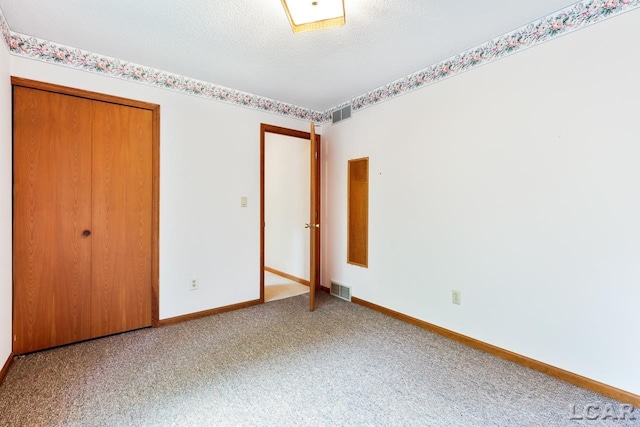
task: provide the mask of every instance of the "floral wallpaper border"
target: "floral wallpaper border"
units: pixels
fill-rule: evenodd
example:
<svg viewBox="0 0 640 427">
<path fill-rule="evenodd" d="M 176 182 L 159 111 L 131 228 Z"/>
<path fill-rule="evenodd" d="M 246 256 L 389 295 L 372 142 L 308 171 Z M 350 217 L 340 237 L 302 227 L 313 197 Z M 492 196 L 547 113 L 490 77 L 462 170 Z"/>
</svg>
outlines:
<svg viewBox="0 0 640 427">
<path fill-rule="evenodd" d="M 11 31 L 1 10 L 0 11 L 0 28 L 4 39 L 11 53 L 15 55 L 24 56 L 29 58 L 122 79 L 207 98 L 214 100 L 237 105 L 290 117 L 321 123 L 329 121 L 331 117 L 329 113 L 316 111 L 298 106 L 225 87 L 125 61 L 33 37 L 23 35 Z"/>
<path fill-rule="evenodd" d="M 513 31 L 412 74 L 359 96 L 338 107 L 343 107 L 350 104 L 354 112 L 426 86 L 478 66 L 488 63 L 549 40 L 553 38 L 585 27 L 615 15 L 640 7 L 640 0 L 584 0 Z"/>
<path fill-rule="evenodd" d="M 534 22 L 412 74 L 368 92 L 323 112 L 313 110 L 171 73 L 20 34 L 11 31 L 0 9 L 0 30 L 7 46 L 12 54 L 104 75 L 207 98 L 218 101 L 299 119 L 322 123 L 331 121 L 333 111 L 350 104 L 354 112 L 429 85 L 477 66 L 485 64 L 613 16 L 640 7 L 640 0 L 584 0 Z"/>
</svg>

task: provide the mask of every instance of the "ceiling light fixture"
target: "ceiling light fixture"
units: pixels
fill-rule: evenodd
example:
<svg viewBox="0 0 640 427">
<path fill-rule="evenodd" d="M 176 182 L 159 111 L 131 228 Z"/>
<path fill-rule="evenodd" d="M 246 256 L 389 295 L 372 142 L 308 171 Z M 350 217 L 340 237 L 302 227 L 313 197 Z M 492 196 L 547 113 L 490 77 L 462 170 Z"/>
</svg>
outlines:
<svg viewBox="0 0 640 427">
<path fill-rule="evenodd" d="M 341 26 L 345 24 L 345 17 L 344 0 L 281 0 L 292 28 L 295 33 L 322 29 L 332 27 Z"/>
</svg>

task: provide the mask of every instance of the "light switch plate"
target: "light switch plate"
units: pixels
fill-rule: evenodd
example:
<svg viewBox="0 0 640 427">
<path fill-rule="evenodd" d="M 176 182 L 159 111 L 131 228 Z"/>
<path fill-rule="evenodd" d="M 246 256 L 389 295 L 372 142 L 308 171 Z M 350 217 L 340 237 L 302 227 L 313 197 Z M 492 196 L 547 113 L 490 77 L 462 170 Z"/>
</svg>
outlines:
<svg viewBox="0 0 640 427">
<path fill-rule="evenodd" d="M 460 291 L 454 290 L 452 292 L 452 303 L 455 304 L 460 305 L 461 303 L 461 295 Z"/>
</svg>

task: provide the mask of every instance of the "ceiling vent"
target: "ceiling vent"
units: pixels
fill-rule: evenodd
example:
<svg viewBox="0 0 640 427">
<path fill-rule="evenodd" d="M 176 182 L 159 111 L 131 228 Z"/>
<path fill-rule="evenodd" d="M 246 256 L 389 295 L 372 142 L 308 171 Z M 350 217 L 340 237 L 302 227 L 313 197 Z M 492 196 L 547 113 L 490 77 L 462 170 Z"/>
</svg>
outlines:
<svg viewBox="0 0 640 427">
<path fill-rule="evenodd" d="M 351 117 L 351 106 L 349 105 L 337 110 L 332 113 L 332 124 L 335 124 L 343 120 L 347 119 Z"/>
</svg>

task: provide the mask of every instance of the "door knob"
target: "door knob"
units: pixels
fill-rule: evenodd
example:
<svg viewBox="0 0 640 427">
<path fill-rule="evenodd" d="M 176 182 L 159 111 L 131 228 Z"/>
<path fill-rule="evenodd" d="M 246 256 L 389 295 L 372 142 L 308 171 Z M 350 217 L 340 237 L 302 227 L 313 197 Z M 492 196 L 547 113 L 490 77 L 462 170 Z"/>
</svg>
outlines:
<svg viewBox="0 0 640 427">
<path fill-rule="evenodd" d="M 82 232 L 82 236 L 85 237 L 87 237 L 91 235 L 91 231 L 89 230 L 85 230 Z"/>
<path fill-rule="evenodd" d="M 314 224 L 307 223 L 305 224 L 305 228 L 307 228 L 307 229 L 315 227 L 315 228 L 319 228 L 320 225 L 318 224 Z"/>
</svg>

